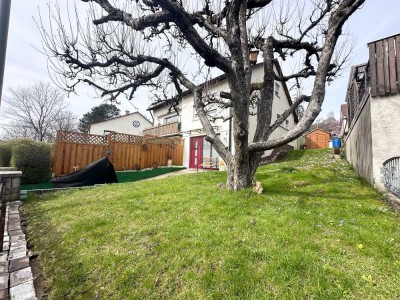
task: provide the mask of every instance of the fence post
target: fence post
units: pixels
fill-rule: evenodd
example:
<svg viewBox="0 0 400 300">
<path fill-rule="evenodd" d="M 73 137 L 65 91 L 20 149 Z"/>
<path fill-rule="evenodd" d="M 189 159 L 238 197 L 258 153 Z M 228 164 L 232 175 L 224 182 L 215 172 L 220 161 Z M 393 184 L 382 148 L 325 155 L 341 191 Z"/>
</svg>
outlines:
<svg viewBox="0 0 400 300">
<path fill-rule="evenodd" d="M 54 150 L 52 157 L 52 177 L 56 176 L 55 175 L 56 166 L 57 162 L 57 155 L 59 144 L 60 144 L 61 136 L 62 133 L 61 130 L 58 130 L 56 136 L 55 145 L 54 143 L 53 152 Z"/>
</svg>

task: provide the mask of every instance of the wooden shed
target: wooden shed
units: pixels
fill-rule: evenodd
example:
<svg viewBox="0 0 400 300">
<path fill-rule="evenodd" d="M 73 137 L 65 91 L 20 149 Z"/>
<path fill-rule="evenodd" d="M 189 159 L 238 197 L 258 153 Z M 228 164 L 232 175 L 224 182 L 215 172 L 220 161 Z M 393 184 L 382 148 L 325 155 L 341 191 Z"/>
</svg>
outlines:
<svg viewBox="0 0 400 300">
<path fill-rule="evenodd" d="M 309 149 L 324 149 L 329 148 L 330 133 L 321 129 L 318 128 L 311 131 L 306 134 L 306 148 Z"/>
</svg>

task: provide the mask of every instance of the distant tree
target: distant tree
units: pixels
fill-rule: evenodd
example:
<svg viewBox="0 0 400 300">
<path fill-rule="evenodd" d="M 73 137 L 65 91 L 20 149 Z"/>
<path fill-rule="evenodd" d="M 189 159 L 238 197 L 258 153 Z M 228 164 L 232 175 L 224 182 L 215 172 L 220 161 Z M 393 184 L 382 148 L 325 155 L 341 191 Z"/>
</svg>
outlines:
<svg viewBox="0 0 400 300">
<path fill-rule="evenodd" d="M 120 115 L 120 110 L 116 105 L 112 104 L 106 104 L 106 103 L 94 107 L 88 112 L 84 114 L 82 118 L 79 121 L 78 127 L 79 131 L 86 133 L 89 132 L 90 126 L 91 124 L 107 120 Z"/>
<path fill-rule="evenodd" d="M 59 130 L 66 131 L 75 131 L 77 128 L 77 116 L 75 115 L 70 111 L 61 111 L 60 113 L 55 120 L 55 124 L 54 129 L 55 132 Z"/>
<path fill-rule="evenodd" d="M 328 114 L 326 119 L 318 119 L 311 127 L 311 129 L 320 128 L 326 131 L 331 133 L 333 135 L 338 135 L 340 132 L 340 121 L 336 119 L 335 120 L 334 113 L 332 112 L 328 113 Z"/>
<path fill-rule="evenodd" d="M 73 124 L 76 119 L 72 113 L 66 110 L 67 105 L 62 93 L 59 89 L 52 87 L 49 83 L 39 82 L 30 86 L 21 86 L 14 88 L 10 88 L 8 95 L 3 98 L 6 105 L 3 114 L 4 118 L 10 121 L 4 129 L 3 139 L 24 138 L 29 138 L 40 141 L 50 141 L 54 140 L 57 129 L 73 128 Z"/>
</svg>

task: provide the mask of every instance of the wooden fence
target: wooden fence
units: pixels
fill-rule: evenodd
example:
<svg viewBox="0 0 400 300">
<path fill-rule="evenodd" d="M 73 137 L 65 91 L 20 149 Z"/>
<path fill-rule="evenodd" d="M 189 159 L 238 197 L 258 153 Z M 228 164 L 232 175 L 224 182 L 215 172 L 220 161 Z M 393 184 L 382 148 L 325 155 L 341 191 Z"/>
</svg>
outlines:
<svg viewBox="0 0 400 300">
<path fill-rule="evenodd" d="M 152 167 L 155 162 L 161 166 L 167 165 L 168 157 L 171 154 L 173 165 L 183 165 L 183 139 L 179 138 L 164 138 L 149 136 L 139 136 L 117 133 L 111 133 L 105 136 L 71 132 L 59 131 L 56 140 L 53 159 L 53 173 L 57 176 L 67 174 L 82 168 L 95 161 L 107 155 L 113 164 L 116 171 L 135 169 L 138 164 L 142 168 Z"/>
<path fill-rule="evenodd" d="M 369 62 L 371 89 L 371 96 L 382 96 L 392 94 L 400 93 L 400 35 L 397 35 L 370 43 L 368 44 L 370 61 Z"/>
</svg>

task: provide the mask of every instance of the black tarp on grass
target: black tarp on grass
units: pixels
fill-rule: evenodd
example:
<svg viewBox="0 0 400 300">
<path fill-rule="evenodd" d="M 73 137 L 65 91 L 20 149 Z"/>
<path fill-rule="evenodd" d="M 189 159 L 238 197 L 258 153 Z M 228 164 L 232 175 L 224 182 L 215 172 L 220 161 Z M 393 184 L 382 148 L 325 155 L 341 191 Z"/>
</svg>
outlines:
<svg viewBox="0 0 400 300">
<path fill-rule="evenodd" d="M 107 157 L 105 157 L 90 164 L 84 168 L 75 172 L 62 176 L 56 177 L 50 180 L 54 188 L 78 187 L 85 186 L 91 186 L 97 184 L 114 183 L 118 183 L 117 177 L 114 168 L 112 164 Z"/>
</svg>

